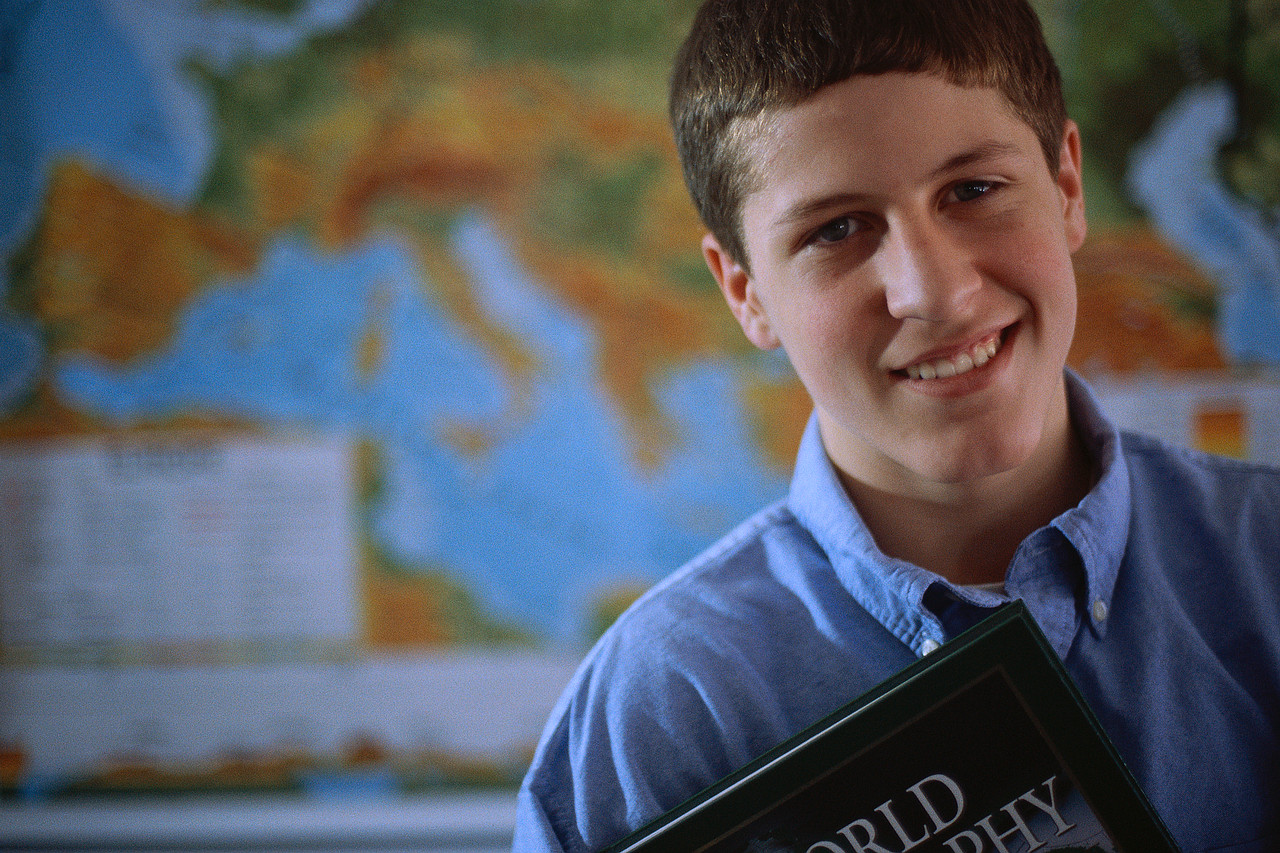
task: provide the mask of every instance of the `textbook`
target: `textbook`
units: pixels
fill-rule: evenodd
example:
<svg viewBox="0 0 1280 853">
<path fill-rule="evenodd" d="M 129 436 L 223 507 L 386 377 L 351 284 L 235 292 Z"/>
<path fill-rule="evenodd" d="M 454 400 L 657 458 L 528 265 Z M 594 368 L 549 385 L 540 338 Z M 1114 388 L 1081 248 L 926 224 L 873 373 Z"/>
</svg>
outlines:
<svg viewBox="0 0 1280 853">
<path fill-rule="evenodd" d="M 1034 851 L 1104 851 L 1108 853 L 1159 853 L 1178 849 L 1022 602 L 1013 602 L 891 679 L 611 847 L 605 853 L 1019 853 Z"/>
</svg>

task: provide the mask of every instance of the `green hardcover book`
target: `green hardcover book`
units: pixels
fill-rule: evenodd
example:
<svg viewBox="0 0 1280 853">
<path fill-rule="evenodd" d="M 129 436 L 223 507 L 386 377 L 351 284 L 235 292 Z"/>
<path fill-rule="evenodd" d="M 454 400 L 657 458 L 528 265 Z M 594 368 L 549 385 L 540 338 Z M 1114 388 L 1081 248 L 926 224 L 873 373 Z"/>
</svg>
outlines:
<svg viewBox="0 0 1280 853">
<path fill-rule="evenodd" d="M 1110 853 L 1159 853 L 1178 849 L 1022 602 L 1014 602 L 888 681 L 608 849 L 607 853 L 946 853 L 1022 853 L 1032 851 L 1106 851 Z"/>
</svg>

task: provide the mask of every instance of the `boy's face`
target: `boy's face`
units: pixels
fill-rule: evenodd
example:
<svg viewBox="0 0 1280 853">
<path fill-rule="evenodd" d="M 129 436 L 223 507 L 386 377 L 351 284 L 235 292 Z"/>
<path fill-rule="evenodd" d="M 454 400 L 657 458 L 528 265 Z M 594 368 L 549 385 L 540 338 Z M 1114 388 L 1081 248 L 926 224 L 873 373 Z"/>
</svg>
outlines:
<svg viewBox="0 0 1280 853">
<path fill-rule="evenodd" d="M 1051 437 L 1065 437 L 1067 420 L 1062 372 L 1075 324 L 1076 292 L 1070 257 L 1085 235 L 1078 131 L 1068 123 L 1058 177 L 1051 175 L 1036 137 L 992 88 L 960 88 L 932 75 L 893 73 L 850 78 L 762 121 L 748 152 L 757 187 L 744 201 L 741 218 L 751 273 L 733 262 L 708 235 L 703 253 L 750 341 L 763 348 L 782 346 L 814 400 L 828 452 L 846 474 L 869 485 L 898 492 L 914 484 L 960 483 L 1019 468 Z"/>
</svg>

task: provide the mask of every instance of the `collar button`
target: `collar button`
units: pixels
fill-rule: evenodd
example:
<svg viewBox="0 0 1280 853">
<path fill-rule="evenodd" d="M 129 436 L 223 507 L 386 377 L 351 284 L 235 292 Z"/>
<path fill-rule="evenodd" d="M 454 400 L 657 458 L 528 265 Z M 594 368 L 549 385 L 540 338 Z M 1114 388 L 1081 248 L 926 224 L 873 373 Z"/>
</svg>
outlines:
<svg viewBox="0 0 1280 853">
<path fill-rule="evenodd" d="M 1091 610 L 1093 618 L 1096 622 L 1104 622 L 1108 617 L 1109 613 L 1109 609 L 1105 601 L 1099 599 L 1094 601 Z"/>
</svg>

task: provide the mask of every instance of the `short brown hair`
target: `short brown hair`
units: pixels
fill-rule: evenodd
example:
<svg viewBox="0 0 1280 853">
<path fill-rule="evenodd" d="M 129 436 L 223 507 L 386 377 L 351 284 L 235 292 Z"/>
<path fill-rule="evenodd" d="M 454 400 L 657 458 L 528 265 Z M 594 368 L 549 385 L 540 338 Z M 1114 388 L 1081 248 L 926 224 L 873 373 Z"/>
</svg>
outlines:
<svg viewBox="0 0 1280 853">
<path fill-rule="evenodd" d="M 670 116 L 688 188 L 704 223 L 735 262 L 748 266 L 741 226 L 741 206 L 754 185 L 743 136 L 745 123 L 766 113 L 794 106 L 826 86 L 852 77 L 897 71 L 933 73 L 958 86 L 995 88 L 1004 95 L 1016 115 L 1036 133 L 1051 172 L 1056 175 L 1066 115 L 1059 71 L 1044 39 L 1039 19 L 1026 0 L 707 0 L 698 11 L 690 32 L 677 55 L 671 81 Z"/>
</svg>

